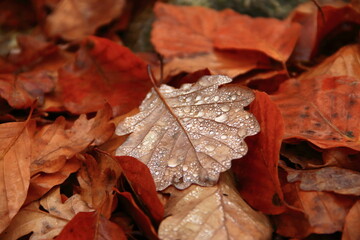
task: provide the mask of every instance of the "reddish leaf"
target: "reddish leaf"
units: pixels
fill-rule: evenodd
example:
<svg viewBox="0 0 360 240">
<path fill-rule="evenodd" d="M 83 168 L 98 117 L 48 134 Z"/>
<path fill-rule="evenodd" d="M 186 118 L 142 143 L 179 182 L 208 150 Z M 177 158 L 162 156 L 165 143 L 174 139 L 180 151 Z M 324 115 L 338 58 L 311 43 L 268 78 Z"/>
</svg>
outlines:
<svg viewBox="0 0 360 240">
<path fill-rule="evenodd" d="M 127 238 L 124 233 L 122 229 L 116 224 L 108 220 L 97 212 L 79 212 L 64 228 L 61 232 L 56 238 L 56 240 L 69 240 L 67 239 L 76 240 L 112 240 L 110 239 L 126 240 Z"/>
<path fill-rule="evenodd" d="M 120 45 L 105 39 L 94 37 L 90 37 L 83 42 L 74 62 L 60 69 L 59 74 L 59 84 L 61 88 L 65 107 L 72 113 L 84 113 L 96 111 L 102 107 L 105 102 L 109 102 L 113 108 L 114 115 L 119 115 L 127 112 L 133 108 L 139 105 L 141 101 L 149 90 L 151 85 L 147 75 L 146 64 L 132 53 L 126 48 Z"/>
<path fill-rule="evenodd" d="M 116 17 L 120 15 L 125 5 L 125 0 L 104 0 L 100 2 L 95 0 L 90 1 L 86 0 L 80 0 L 76 1 L 70 0 L 61 0 L 55 10 L 46 20 L 46 30 L 49 36 L 56 37 L 60 36 L 61 37 L 68 40 L 76 40 L 94 34 L 97 28 L 108 23 Z"/>
<path fill-rule="evenodd" d="M 360 200 L 358 200 L 352 207 L 348 213 L 345 219 L 345 223 L 342 236 L 342 240 L 355 240 L 360 239 L 360 231 L 359 227 L 360 217 Z"/>
<path fill-rule="evenodd" d="M 214 40 L 214 45 L 216 48 L 223 49 L 250 50 L 259 51 L 280 62 L 286 62 L 293 50 L 300 34 L 300 30 L 301 28 L 299 24 L 291 22 L 290 19 L 282 21 L 276 19 L 266 18 L 252 18 L 248 16 L 233 13 L 229 14 L 225 14 L 226 10 L 222 13 L 225 15 L 223 20 L 224 22 L 217 31 Z"/>
<path fill-rule="evenodd" d="M 256 92 L 256 96 L 255 100 L 250 106 L 250 110 L 259 122 L 261 131 L 257 135 L 247 138 L 246 142 L 249 148 L 249 152 L 241 159 L 234 161 L 232 169 L 235 173 L 239 183 L 238 189 L 241 195 L 251 206 L 268 214 L 278 214 L 284 211 L 285 207 L 283 203 L 283 195 L 278 177 L 278 169 L 279 154 L 284 130 L 283 121 L 280 113 L 276 106 L 270 99 L 266 93 Z"/>
<path fill-rule="evenodd" d="M 356 150 L 360 150 L 360 132 L 355 129 L 358 129 L 360 105 L 357 97 L 359 93 L 358 77 L 359 67 L 359 51 L 358 46 L 353 45 L 342 48 L 339 52 L 329 58 L 320 65 L 302 76 L 298 79 L 291 79 L 282 84 L 277 94 L 272 98 L 278 106 L 284 118 L 285 126 L 285 133 L 284 138 L 289 139 L 294 138 L 305 139 L 322 148 L 342 147 L 348 147 Z"/>
<path fill-rule="evenodd" d="M 164 214 L 164 208 L 157 195 L 155 184 L 151 174 L 147 166 L 138 160 L 132 157 L 126 156 L 119 156 L 121 157 L 116 157 L 122 168 L 126 177 L 136 194 L 144 204 L 146 208 L 157 223 L 159 224 L 163 218 Z"/>
<path fill-rule="evenodd" d="M 35 22 L 35 16 L 31 8 L 31 3 L 26 1 L 25 2 L 9 0 L 2 0 L 4 1 L 0 1 L 0 25 L 2 29 L 23 29 L 31 27 Z"/>
<path fill-rule="evenodd" d="M 149 218 L 139 207 L 136 203 L 131 194 L 127 192 L 119 192 L 119 197 L 121 204 L 126 211 L 128 215 L 132 216 L 137 225 L 141 230 L 147 238 L 153 240 L 158 239 L 157 234 Z"/>
<path fill-rule="evenodd" d="M 293 54 L 293 59 L 299 61 L 308 61 L 318 52 L 320 43 L 326 44 L 339 42 L 342 39 L 337 39 L 334 41 L 323 40 L 326 36 L 330 36 L 333 31 L 339 31 L 334 35 L 338 37 L 342 35 L 341 30 L 343 23 L 343 31 L 348 34 L 349 30 L 352 28 L 351 24 L 360 25 L 360 13 L 355 10 L 353 6 L 346 4 L 341 1 L 334 1 L 326 6 L 322 6 L 322 11 L 325 18 L 325 23 L 322 15 L 317 8 L 312 2 L 309 2 L 299 6 L 292 14 L 291 18 L 293 22 L 299 23 L 303 26 L 299 40 Z M 354 42 L 358 31 L 356 27 L 352 29 Z M 329 50 L 328 48 L 323 50 Z"/>
<path fill-rule="evenodd" d="M 151 40 L 157 52 L 164 56 L 166 61 L 164 69 L 165 76 L 171 75 L 172 76 L 182 72 L 191 72 L 208 67 L 215 74 L 224 74 L 232 77 L 256 68 L 269 68 L 273 67 L 267 56 L 258 49 L 256 45 L 239 47 L 235 49 L 240 51 L 228 51 L 233 49 L 233 45 L 227 48 L 222 45 L 220 39 L 218 44 L 224 51 L 215 50 L 216 46 L 214 42 L 224 30 L 223 26 L 227 25 L 228 19 L 233 17 L 248 18 L 230 10 L 226 10 L 219 12 L 214 10 L 201 7 L 177 6 L 157 2 L 155 5 L 154 11 L 157 18 L 154 23 L 151 36 Z M 248 20 L 252 22 L 256 20 Z M 237 23 L 236 25 L 242 25 Z"/>
</svg>

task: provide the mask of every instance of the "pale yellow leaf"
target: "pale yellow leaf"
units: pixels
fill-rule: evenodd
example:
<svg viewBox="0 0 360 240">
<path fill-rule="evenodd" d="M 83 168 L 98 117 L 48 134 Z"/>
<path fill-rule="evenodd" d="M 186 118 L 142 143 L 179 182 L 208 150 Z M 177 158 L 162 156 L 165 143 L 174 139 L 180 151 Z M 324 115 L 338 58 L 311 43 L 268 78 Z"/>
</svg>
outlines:
<svg viewBox="0 0 360 240">
<path fill-rule="evenodd" d="M 256 240 L 267 239 L 271 239 L 272 229 L 269 221 L 266 216 L 252 209 L 238 194 L 231 182 L 229 177 L 222 175 L 218 184 L 212 187 L 202 187 L 194 185 L 185 190 L 180 191 L 175 189 L 169 190 L 171 195 L 166 207 L 166 214 L 168 217 L 160 224 L 159 231 L 159 237 L 163 240 L 170 240 L 174 239 L 181 240 L 205 239 L 209 240 L 234 239 L 246 240 L 251 239 Z"/>
<path fill-rule="evenodd" d="M 156 184 L 157 190 L 162 190 L 172 184 L 179 189 L 184 189 L 194 183 L 204 186 L 210 186 L 217 182 L 220 173 L 230 168 L 232 159 L 240 158 L 246 154 L 247 147 L 243 139 L 247 136 L 256 134 L 259 130 L 259 126 L 254 116 L 243 109 L 254 99 L 254 95 L 250 90 L 244 89 L 236 85 L 227 85 L 218 87 L 232 81 L 230 77 L 219 75 L 203 76 L 196 84 L 184 84 L 179 90 L 163 84 L 159 89 L 152 89 L 140 107 L 140 111 L 137 115 L 127 118 L 119 124 L 116 131 L 119 136 L 134 132 L 129 137 L 117 150 L 116 155 L 125 155 L 134 157 L 142 161 L 148 166 Z"/>
<path fill-rule="evenodd" d="M 69 198 L 63 204 L 61 200 L 60 188 L 58 187 L 46 194 L 40 201 L 36 201 L 21 209 L 11 222 L 9 226 L 0 236 L 0 240 L 15 240 L 31 232 L 33 232 L 29 240 L 36 240 L 51 239 L 58 235 L 66 224 L 79 212 L 88 212 L 93 210 L 89 208 L 85 202 L 81 200 L 80 195 L 76 194 Z M 44 212 L 39 206 L 46 210 Z"/>
</svg>

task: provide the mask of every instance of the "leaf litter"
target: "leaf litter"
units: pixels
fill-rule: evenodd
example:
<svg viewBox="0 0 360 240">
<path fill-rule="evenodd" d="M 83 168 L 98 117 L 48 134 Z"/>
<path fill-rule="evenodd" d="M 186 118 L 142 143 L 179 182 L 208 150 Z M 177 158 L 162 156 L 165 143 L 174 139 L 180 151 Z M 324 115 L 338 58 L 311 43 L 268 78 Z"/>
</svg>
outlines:
<svg viewBox="0 0 360 240">
<path fill-rule="evenodd" d="M 129 0 L 115 1 L 33 1 L 23 5 L 6 0 L 0 4 L 0 68 L 0 129 L 1 133 L 0 184 L 1 239 L 51 239 L 55 237 L 62 239 L 195 239 L 203 237 L 218 239 L 244 238 L 255 239 L 360 239 L 357 224 L 360 220 L 358 179 L 360 167 L 358 109 L 360 1 L 314 1 L 302 4 L 282 20 L 261 17 L 253 18 L 228 9 L 218 11 L 198 6 L 177 6 L 157 1 Z M 136 45 L 152 43 L 155 51 L 135 53 L 123 45 L 123 40 L 136 29 L 150 34 L 135 39 Z M 161 87 L 152 89 L 146 69 L 148 63 L 159 76 Z M 269 4 L 284 6 L 283 0 L 270 0 Z M 155 52 L 162 55 L 163 69 L 159 66 Z M 117 132 L 123 136 L 114 135 L 114 127 L 120 122 Z M 29 118 L 29 107 L 35 108 Z M 152 29 L 147 28 L 154 17 Z"/>
</svg>

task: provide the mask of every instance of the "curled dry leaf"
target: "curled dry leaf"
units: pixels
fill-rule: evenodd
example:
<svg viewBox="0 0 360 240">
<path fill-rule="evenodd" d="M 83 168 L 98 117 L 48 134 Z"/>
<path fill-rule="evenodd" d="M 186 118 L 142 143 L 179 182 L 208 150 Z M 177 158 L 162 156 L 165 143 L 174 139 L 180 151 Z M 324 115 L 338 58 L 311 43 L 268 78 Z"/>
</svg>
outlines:
<svg viewBox="0 0 360 240">
<path fill-rule="evenodd" d="M 159 235 L 160 239 L 167 240 L 177 239 L 181 240 L 200 239 L 210 239 L 214 240 L 221 239 L 255 239 L 260 240 L 271 239 L 272 229 L 269 221 L 265 215 L 255 211 L 239 196 L 231 182 L 230 178 L 221 176 L 218 184 L 212 187 L 202 187 L 194 185 L 185 190 L 181 191 L 175 189 L 169 190 L 171 195 L 166 208 L 166 215 L 168 216 L 161 224 L 159 228 Z"/>
<path fill-rule="evenodd" d="M 55 37 L 59 36 L 67 40 L 76 40 L 94 34 L 97 28 L 108 23 L 116 17 L 120 15 L 125 5 L 125 0 L 104 0 L 100 2 L 96 0 L 80 0 L 76 1 L 70 0 L 61 0 L 55 10 L 46 20 L 46 29 L 49 35 Z"/>
<path fill-rule="evenodd" d="M 87 212 L 92 211 L 83 200 L 82 202 L 80 195 L 74 195 L 68 199 L 63 204 L 60 192 L 60 188 L 58 187 L 51 191 L 40 200 L 36 201 L 21 209 L 17 215 L 15 216 L 10 225 L 0 236 L 0 240 L 15 240 L 22 236 L 26 235 L 33 232 L 30 238 L 32 240 L 52 239 L 59 234 L 64 226 L 79 212 Z"/>
<path fill-rule="evenodd" d="M 19 210 L 26 198 L 30 180 L 30 172 L 31 152 L 33 139 L 33 135 L 35 130 L 35 126 L 34 122 L 19 122 L 15 123 L 9 123 L 1 124 L 0 131 L 1 140 L 0 151 L 0 211 L 0 233 L 7 227 L 11 220 Z"/>
<path fill-rule="evenodd" d="M 255 98 L 253 93 L 236 85 L 218 86 L 231 82 L 231 78 L 219 75 L 213 76 L 204 76 L 196 84 L 184 84 L 179 90 L 163 84 L 159 89 L 152 89 L 140 107 L 140 113 L 132 117 L 127 118 L 117 126 L 116 133 L 120 135 L 125 135 L 133 132 L 125 142 L 117 149 L 116 156 L 126 155 L 134 157 L 142 161 L 148 166 L 156 184 L 157 190 L 162 190 L 172 184 L 181 190 L 194 183 L 204 186 L 213 185 L 218 179 L 219 173 L 225 171 L 231 167 L 231 160 L 246 155 L 247 147 L 243 140 L 247 136 L 256 134 L 259 130 L 259 126 L 254 116 L 243 109 Z"/>
<path fill-rule="evenodd" d="M 308 170 L 295 170 L 288 168 L 284 168 L 288 173 L 287 180 L 290 182 L 300 181 L 300 189 L 307 191 L 329 191 L 341 194 L 355 195 L 360 196 L 360 188 L 359 184 L 360 180 L 360 174 L 359 172 L 341 168 L 337 167 L 323 167 L 323 168 Z"/>
</svg>

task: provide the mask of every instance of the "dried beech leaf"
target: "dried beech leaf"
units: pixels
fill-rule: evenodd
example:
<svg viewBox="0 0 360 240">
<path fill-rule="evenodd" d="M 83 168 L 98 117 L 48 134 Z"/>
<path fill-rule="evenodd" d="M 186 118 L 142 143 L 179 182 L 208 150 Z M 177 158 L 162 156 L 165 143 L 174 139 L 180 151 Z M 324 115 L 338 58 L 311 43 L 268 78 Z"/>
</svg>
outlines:
<svg viewBox="0 0 360 240">
<path fill-rule="evenodd" d="M 353 240 L 360 239 L 360 231 L 359 227 L 360 215 L 360 200 L 358 200 L 352 207 L 348 213 L 345 219 L 345 222 L 343 230 L 342 239 L 343 240 Z"/>
<path fill-rule="evenodd" d="M 33 232 L 30 239 L 35 240 L 52 239 L 59 234 L 64 226 L 79 212 L 87 212 L 92 211 L 83 200 L 82 202 L 80 195 L 74 195 L 62 203 L 60 192 L 60 188 L 56 188 L 50 192 L 39 201 L 34 202 L 23 208 L 19 212 L 14 218 L 9 226 L 0 236 L 0 240 L 15 240 L 22 236 Z M 47 210 L 45 212 L 41 209 Z"/>
<path fill-rule="evenodd" d="M 167 218 L 161 224 L 159 228 L 159 237 L 164 240 L 169 239 L 184 239 L 188 240 L 193 239 L 258 239 L 271 239 L 272 228 L 266 216 L 253 210 L 239 195 L 227 178 L 227 179 L 222 176 L 217 186 L 209 187 L 202 187 L 194 185 L 185 190 L 181 191 L 176 190 L 170 191 L 171 194 L 166 211 Z"/>
<path fill-rule="evenodd" d="M 142 161 L 148 166 L 156 184 L 157 190 L 162 190 L 172 184 L 181 190 L 194 183 L 204 186 L 213 185 L 218 179 L 220 173 L 230 168 L 232 159 L 239 158 L 245 155 L 247 151 L 247 146 L 243 140 L 247 136 L 256 134 L 259 130 L 259 126 L 253 115 L 245 111 L 243 107 L 248 105 L 254 98 L 254 93 L 234 85 L 230 85 L 219 88 L 219 86 L 232 81 L 229 77 L 218 75 L 202 77 L 196 84 L 184 84 L 179 90 L 163 84 L 158 90 L 161 96 L 153 89 L 147 96 L 140 107 L 140 113 L 132 117 L 127 118 L 117 126 L 116 134 L 123 135 L 134 132 L 117 150 L 116 155 L 126 155 L 134 157 Z"/>
</svg>

